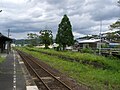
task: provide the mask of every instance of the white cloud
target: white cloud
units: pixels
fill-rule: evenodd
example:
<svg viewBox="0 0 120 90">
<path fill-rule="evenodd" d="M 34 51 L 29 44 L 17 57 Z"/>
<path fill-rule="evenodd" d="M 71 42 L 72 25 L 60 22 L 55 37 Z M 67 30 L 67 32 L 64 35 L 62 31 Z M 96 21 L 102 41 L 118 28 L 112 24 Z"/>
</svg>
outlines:
<svg viewBox="0 0 120 90">
<path fill-rule="evenodd" d="M 64 14 L 67 14 L 71 22 L 73 29 L 73 33 L 75 37 L 78 37 L 87 34 L 85 35 L 92 34 L 98 34 L 99 32 L 99 23 L 101 19 L 103 22 L 103 26 L 102 30 L 103 32 L 108 31 L 108 27 L 109 25 L 117 20 L 120 14 L 119 12 L 119 8 L 117 6 L 117 1 L 115 0 L 2 0 L 2 2 L 0 2 L 0 9 L 2 9 L 4 11 L 0 13 L 0 32 L 6 35 L 7 35 L 7 31 L 9 27 L 11 30 L 12 38 L 25 38 L 28 32 L 38 32 L 42 29 L 44 29 L 47 24 L 48 28 L 52 30 L 55 37 L 58 28 L 58 24 L 59 24 Z"/>
<path fill-rule="evenodd" d="M 2 1 L 5 2 L 17 4 L 21 4 L 25 2 L 25 0 L 6 0 Z"/>
</svg>

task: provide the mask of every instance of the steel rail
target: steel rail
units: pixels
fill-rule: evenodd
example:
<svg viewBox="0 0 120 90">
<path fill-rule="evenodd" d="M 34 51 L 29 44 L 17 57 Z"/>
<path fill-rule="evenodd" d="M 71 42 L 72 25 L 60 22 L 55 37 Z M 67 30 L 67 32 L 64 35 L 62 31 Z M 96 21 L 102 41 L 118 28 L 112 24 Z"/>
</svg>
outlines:
<svg viewBox="0 0 120 90">
<path fill-rule="evenodd" d="M 30 67 L 36 75 L 45 86 L 48 90 L 51 90 L 44 82 L 39 75 L 32 66 L 33 65 L 30 65 L 26 59 L 26 58 L 21 55 L 21 52 L 19 52 L 20 55 Z"/>
<path fill-rule="evenodd" d="M 69 86 L 57 78 L 50 72 L 43 67 L 44 66 L 39 65 L 39 63 L 29 57 L 28 56 L 28 54 L 24 52 L 20 51 L 21 52 L 25 54 L 26 54 L 26 55 L 29 59 L 36 64 L 45 71 L 49 74 L 55 79 L 61 83 L 61 84 L 67 88 L 67 89 L 72 90 Z M 35 59 L 32 55 L 31 57 Z"/>
<path fill-rule="evenodd" d="M 55 79 L 58 81 L 67 88 L 67 89 L 72 90 L 70 87 L 63 82 L 61 81 L 57 78 L 51 73 L 43 67 L 33 60 L 29 57 L 28 58 L 30 59 L 40 67 L 53 77 Z M 34 57 L 33 56 L 33 58 L 34 58 Z"/>
</svg>

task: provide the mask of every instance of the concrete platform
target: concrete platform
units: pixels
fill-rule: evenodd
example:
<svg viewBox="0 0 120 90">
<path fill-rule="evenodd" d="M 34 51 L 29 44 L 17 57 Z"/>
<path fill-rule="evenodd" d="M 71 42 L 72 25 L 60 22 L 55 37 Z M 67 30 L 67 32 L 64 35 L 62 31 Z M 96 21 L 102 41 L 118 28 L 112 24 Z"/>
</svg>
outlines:
<svg viewBox="0 0 120 90">
<path fill-rule="evenodd" d="M 9 54 L 5 54 L 2 56 L 6 57 L 6 60 L 2 63 L 0 65 L 0 90 L 38 90 L 38 89 L 30 75 L 25 66 L 19 55 L 18 55 L 16 51 L 13 51 Z"/>
<path fill-rule="evenodd" d="M 7 55 L 6 60 L 2 63 L 0 65 L 0 90 L 13 90 L 13 58 L 11 54 L 9 55 Z M 4 55 L 5 57 L 5 54 Z"/>
</svg>

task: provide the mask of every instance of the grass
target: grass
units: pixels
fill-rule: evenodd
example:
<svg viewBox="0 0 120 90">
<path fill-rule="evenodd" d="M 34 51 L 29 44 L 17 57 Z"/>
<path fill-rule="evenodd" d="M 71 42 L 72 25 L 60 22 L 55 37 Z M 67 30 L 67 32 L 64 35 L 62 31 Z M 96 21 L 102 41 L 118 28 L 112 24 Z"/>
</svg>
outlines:
<svg viewBox="0 0 120 90">
<path fill-rule="evenodd" d="M 119 60 L 110 59 L 108 58 L 98 56 L 100 57 L 98 58 L 96 55 L 97 58 L 92 60 L 99 60 L 99 63 L 103 61 L 100 61 L 101 60 L 104 59 L 103 63 L 106 63 L 112 66 L 112 68 L 117 67 L 115 68 L 119 69 L 119 70 L 110 69 L 106 69 L 104 70 L 100 68 L 100 69 L 92 67 L 91 65 L 86 65 L 76 62 L 70 62 L 62 59 L 56 56 L 52 56 L 44 54 L 42 54 L 38 52 L 30 51 L 24 48 L 21 48 L 21 50 L 22 50 L 30 54 L 31 54 L 36 57 L 53 67 L 64 73 L 73 78 L 74 78 L 77 82 L 86 84 L 86 85 L 91 87 L 91 90 L 119 90 L 120 87 L 120 62 Z M 82 59 L 85 60 L 86 58 L 86 57 L 90 59 L 93 57 L 95 57 L 92 55 L 90 57 L 90 54 L 86 54 L 84 55 L 89 55 Z M 73 54 L 70 52 L 59 52 L 62 53 L 62 54 L 65 53 L 64 55 L 65 55 L 69 53 Z M 75 56 L 79 57 L 78 53 L 76 53 L 77 55 Z M 55 51 L 50 51 L 51 53 Z M 98 59 L 100 58 L 102 58 L 102 59 Z"/>
<path fill-rule="evenodd" d="M 106 69 L 109 69 L 120 70 L 120 66 L 119 68 L 120 64 L 120 61 L 116 58 L 110 58 L 112 57 L 107 58 L 103 56 L 99 56 L 92 54 L 84 53 L 72 52 L 68 51 L 67 53 L 67 51 L 65 52 L 52 50 L 46 49 L 31 48 L 27 48 L 28 50 L 42 52 L 46 52 L 52 54 L 56 56 L 56 55 L 61 56 L 72 58 L 74 60 L 78 60 L 81 64 L 81 62 L 85 62 L 85 61 L 90 63 L 95 62 L 98 64 L 102 65 L 100 66 Z"/>
<path fill-rule="evenodd" d="M 1 64 L 4 60 L 4 58 L 0 56 L 0 62 Z"/>
</svg>

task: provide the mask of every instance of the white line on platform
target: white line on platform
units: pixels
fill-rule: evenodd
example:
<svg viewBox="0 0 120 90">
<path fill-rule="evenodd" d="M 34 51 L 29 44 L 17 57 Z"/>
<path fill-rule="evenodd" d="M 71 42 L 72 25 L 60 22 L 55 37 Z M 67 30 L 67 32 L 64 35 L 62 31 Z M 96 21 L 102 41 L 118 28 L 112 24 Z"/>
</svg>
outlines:
<svg viewBox="0 0 120 90">
<path fill-rule="evenodd" d="M 14 63 L 13 67 L 14 65 L 14 69 L 13 82 L 13 90 L 16 90 L 16 65 L 15 58 L 16 60 L 15 56 L 15 52 L 13 50 L 14 55 L 13 53 L 14 59 Z"/>
<path fill-rule="evenodd" d="M 27 86 L 27 88 L 26 86 L 27 90 L 39 90 L 37 86 Z"/>
</svg>

